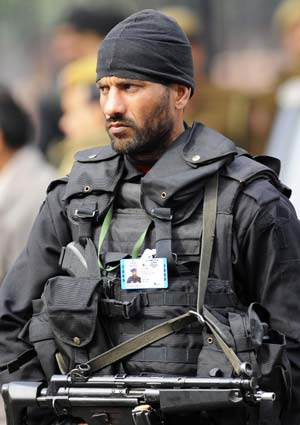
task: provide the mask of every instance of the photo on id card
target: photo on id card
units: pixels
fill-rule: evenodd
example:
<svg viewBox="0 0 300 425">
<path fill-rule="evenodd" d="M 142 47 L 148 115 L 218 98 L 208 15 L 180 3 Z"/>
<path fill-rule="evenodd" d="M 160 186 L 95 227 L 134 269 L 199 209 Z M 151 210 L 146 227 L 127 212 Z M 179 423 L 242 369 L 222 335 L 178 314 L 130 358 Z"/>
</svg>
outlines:
<svg viewBox="0 0 300 425">
<path fill-rule="evenodd" d="M 133 289 L 163 289 L 168 287 L 167 264 L 166 258 L 151 258 L 144 259 L 124 259 L 120 261 L 121 281 L 121 288 L 126 290 Z"/>
</svg>

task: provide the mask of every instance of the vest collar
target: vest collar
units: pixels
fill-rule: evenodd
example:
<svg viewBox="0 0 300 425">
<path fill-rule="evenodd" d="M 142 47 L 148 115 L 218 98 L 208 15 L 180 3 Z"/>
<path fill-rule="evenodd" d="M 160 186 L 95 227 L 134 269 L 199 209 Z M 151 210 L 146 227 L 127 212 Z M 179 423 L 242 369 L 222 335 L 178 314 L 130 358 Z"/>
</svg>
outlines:
<svg viewBox="0 0 300 425">
<path fill-rule="evenodd" d="M 230 162 L 237 153 L 237 149 L 231 141 L 213 130 L 199 123 L 194 123 L 192 127 L 186 129 L 157 162 L 153 166 L 149 172 L 141 179 L 141 204 L 150 216 L 153 208 L 160 207 L 172 208 L 175 212 L 179 221 L 180 210 L 185 217 L 187 213 L 184 209 L 184 204 L 187 208 L 191 207 L 190 200 L 197 196 L 195 202 L 199 203 L 201 199 L 201 190 L 207 178 L 220 170 L 226 164 Z M 114 195 L 121 180 L 129 181 L 134 178 L 139 178 L 140 173 L 130 164 L 126 157 L 115 152 L 109 145 L 105 147 L 91 149 L 77 153 L 75 163 L 70 175 L 64 198 L 65 199 L 80 195 L 87 195 L 91 192 L 105 192 Z"/>
<path fill-rule="evenodd" d="M 231 141 L 215 131 L 207 127 L 200 123 L 194 123 L 192 127 L 183 132 L 180 136 L 165 153 L 155 164 L 142 180 L 142 195 L 141 202 L 147 213 L 151 215 L 152 209 L 158 207 L 172 208 L 174 211 L 182 209 L 183 205 L 196 196 L 198 204 L 201 199 L 201 190 L 207 178 L 219 171 L 225 164 L 231 162 L 235 155 L 237 155 L 237 149 Z M 180 221 L 180 216 L 176 218 Z"/>
</svg>

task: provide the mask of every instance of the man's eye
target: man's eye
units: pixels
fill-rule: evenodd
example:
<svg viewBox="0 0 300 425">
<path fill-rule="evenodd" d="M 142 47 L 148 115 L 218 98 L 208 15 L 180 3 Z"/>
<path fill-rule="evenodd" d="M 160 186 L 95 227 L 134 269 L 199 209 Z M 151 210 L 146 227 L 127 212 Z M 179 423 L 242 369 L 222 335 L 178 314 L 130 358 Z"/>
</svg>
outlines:
<svg viewBox="0 0 300 425">
<path fill-rule="evenodd" d="M 126 83 L 123 85 L 123 89 L 127 91 L 135 91 L 138 87 L 139 86 L 130 83 Z"/>
<path fill-rule="evenodd" d="M 106 95 L 108 93 L 109 89 L 107 86 L 101 86 L 99 87 L 100 95 Z"/>
</svg>

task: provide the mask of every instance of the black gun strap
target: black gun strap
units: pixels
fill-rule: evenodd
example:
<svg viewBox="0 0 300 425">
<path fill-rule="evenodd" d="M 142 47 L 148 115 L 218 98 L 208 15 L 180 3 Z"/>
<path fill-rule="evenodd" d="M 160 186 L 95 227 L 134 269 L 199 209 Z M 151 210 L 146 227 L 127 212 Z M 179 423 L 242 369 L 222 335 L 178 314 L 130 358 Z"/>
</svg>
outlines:
<svg viewBox="0 0 300 425">
<path fill-rule="evenodd" d="M 23 352 L 15 359 L 6 364 L 0 365 L 0 372 L 2 372 L 6 370 L 10 373 L 12 373 L 16 371 L 22 366 L 31 360 L 36 357 L 36 352 L 34 348 L 30 348 L 32 349 L 28 349 Z"/>
<path fill-rule="evenodd" d="M 91 374 L 122 359 L 151 344 L 171 334 L 180 330 L 191 323 L 197 320 L 196 316 L 189 312 L 182 315 L 162 323 L 122 343 L 100 355 L 92 359 L 84 364 L 89 366 L 89 373 Z"/>
</svg>

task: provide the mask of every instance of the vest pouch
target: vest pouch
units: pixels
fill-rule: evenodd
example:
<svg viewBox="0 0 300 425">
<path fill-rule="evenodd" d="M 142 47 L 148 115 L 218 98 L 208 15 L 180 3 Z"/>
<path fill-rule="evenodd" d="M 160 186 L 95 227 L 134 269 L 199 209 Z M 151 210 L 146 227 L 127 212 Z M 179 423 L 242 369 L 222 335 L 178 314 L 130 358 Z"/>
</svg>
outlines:
<svg viewBox="0 0 300 425">
<path fill-rule="evenodd" d="M 284 335 L 270 327 L 270 316 L 267 310 L 258 303 L 253 303 L 249 306 L 248 313 L 250 328 L 250 333 L 252 341 L 255 346 L 258 369 L 258 381 L 262 389 L 269 391 L 276 391 L 276 401 L 280 399 L 287 405 L 290 400 L 291 378 L 290 366 L 286 352 L 286 341 Z"/>
<path fill-rule="evenodd" d="M 231 364 L 216 340 L 208 326 L 206 325 L 203 329 L 203 346 L 199 354 L 197 364 L 197 377 L 207 378 L 208 377 L 231 377 L 233 374 L 233 368 Z M 224 323 L 224 320 L 220 321 L 214 315 L 213 309 L 210 307 L 209 314 L 209 320 L 213 321 L 214 326 L 217 328 L 222 337 L 228 345 L 234 349 L 234 340 L 231 334 L 229 323 Z"/>
<path fill-rule="evenodd" d="M 98 295 L 99 279 L 79 278 L 67 276 L 58 276 L 48 280 L 43 295 L 50 327 L 53 333 L 58 352 L 60 353 L 58 358 L 60 366 L 64 373 L 73 368 L 76 364 L 84 362 L 89 359 L 88 348 L 95 336 L 97 325 L 100 326 L 97 319 L 98 305 Z M 102 348 L 107 349 L 105 343 Z"/>
<path fill-rule="evenodd" d="M 277 410 L 279 416 L 282 408 L 287 409 L 291 401 L 292 376 L 291 369 L 286 350 L 286 340 L 284 335 L 270 327 L 269 322 L 269 314 L 261 305 L 254 303 L 249 308 L 249 310 L 254 309 L 263 321 L 264 319 L 265 330 L 261 345 L 257 349 L 258 378 L 258 382 L 263 391 L 274 391 L 276 394 L 275 407 Z M 249 312 L 249 317 L 251 318 L 251 312 Z M 262 318 L 262 312 L 264 315 Z"/>
<path fill-rule="evenodd" d="M 285 337 L 270 327 L 269 312 L 258 303 L 252 303 L 247 310 L 242 308 L 236 307 L 217 309 L 205 307 L 204 316 L 211 322 L 228 346 L 232 348 L 241 362 L 250 362 L 259 385 L 262 390 L 276 393 L 276 399 L 273 405 L 273 412 L 274 418 L 280 416 L 282 408 L 286 408 L 290 401 L 291 377 L 290 368 L 285 349 Z M 203 329 L 203 347 L 198 357 L 197 376 L 202 377 L 231 377 L 234 373 L 230 363 L 207 326 Z"/>
<path fill-rule="evenodd" d="M 237 302 L 236 296 L 232 287 L 229 281 L 217 279 L 209 278 L 205 298 L 205 311 L 209 315 L 210 319 L 218 330 L 227 344 L 235 350 L 235 345 L 228 317 L 228 313 L 234 309 Z M 203 327 L 203 345 L 198 357 L 197 364 L 197 376 L 205 378 L 208 377 L 231 377 L 233 373 L 233 368 L 229 361 L 215 339 L 208 326 Z"/>
<path fill-rule="evenodd" d="M 204 314 L 205 318 L 212 324 L 226 344 L 234 351 L 241 362 L 250 362 L 254 371 L 254 375 L 258 377 L 260 374 L 260 369 L 258 366 L 257 354 L 259 349 L 262 345 L 265 333 L 268 326 L 267 323 L 261 321 L 259 316 L 256 311 L 261 309 L 267 313 L 261 306 L 256 303 L 251 305 L 248 310 L 242 306 L 235 306 L 219 308 L 205 307 Z M 209 376 L 220 376 L 229 377 L 233 376 L 233 368 L 231 364 L 215 339 L 208 326 L 206 326 L 203 349 L 201 351 L 198 360 L 198 376 L 208 377 Z"/>
</svg>

